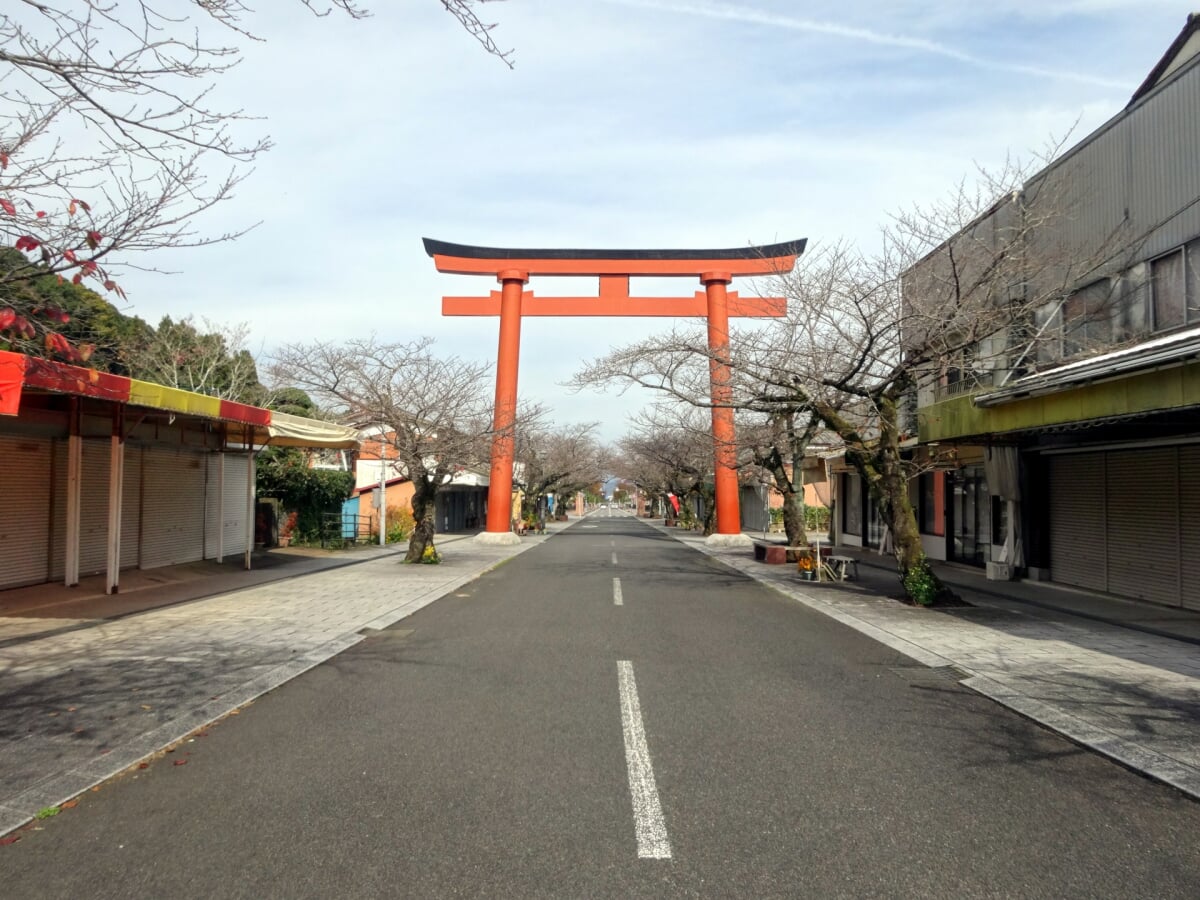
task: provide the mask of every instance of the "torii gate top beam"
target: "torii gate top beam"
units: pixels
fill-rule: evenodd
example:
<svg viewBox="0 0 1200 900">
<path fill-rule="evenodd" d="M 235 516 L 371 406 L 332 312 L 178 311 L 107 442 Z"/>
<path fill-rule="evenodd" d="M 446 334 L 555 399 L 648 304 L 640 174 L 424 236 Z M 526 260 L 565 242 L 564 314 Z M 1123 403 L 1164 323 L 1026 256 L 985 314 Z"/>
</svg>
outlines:
<svg viewBox="0 0 1200 900">
<path fill-rule="evenodd" d="M 434 259 L 438 271 L 455 274 L 495 274 L 507 270 L 521 271 L 529 275 L 564 276 L 593 275 L 619 275 L 631 277 L 698 276 L 716 270 L 732 276 L 778 274 L 791 271 L 797 258 L 805 250 L 806 239 L 768 245 L 714 250 L 615 250 L 521 249 L 480 247 L 450 243 L 427 238 L 423 242 L 427 253 Z"/>
<path fill-rule="evenodd" d="M 522 291 L 521 316 L 618 316 L 701 317 L 707 314 L 706 292 L 676 297 L 636 297 L 629 295 L 630 277 L 695 277 L 706 284 L 711 281 L 730 282 L 734 276 L 773 275 L 789 273 L 807 244 L 805 239 L 769 245 L 713 250 L 597 250 L 488 248 L 450 243 L 424 238 L 424 245 L 439 271 L 453 274 L 492 275 L 501 281 L 516 280 L 525 283 L 532 276 L 598 276 L 598 293 L 592 296 L 540 297 L 529 291 Z M 783 317 L 786 313 L 785 297 L 739 297 L 737 292 L 728 292 L 728 311 L 730 317 Z M 501 292 L 493 290 L 487 297 L 444 296 L 443 316 L 500 316 Z"/>
</svg>

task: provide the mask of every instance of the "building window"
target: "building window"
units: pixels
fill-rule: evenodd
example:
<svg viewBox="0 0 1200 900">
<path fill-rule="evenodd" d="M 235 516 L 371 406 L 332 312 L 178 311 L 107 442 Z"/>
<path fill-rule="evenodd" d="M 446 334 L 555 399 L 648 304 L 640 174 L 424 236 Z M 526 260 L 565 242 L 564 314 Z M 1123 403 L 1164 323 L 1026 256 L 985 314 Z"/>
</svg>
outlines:
<svg viewBox="0 0 1200 900">
<path fill-rule="evenodd" d="M 1196 239 L 1181 248 L 1151 261 L 1151 288 L 1153 323 L 1154 330 L 1160 331 L 1200 322 L 1200 239 Z"/>
<path fill-rule="evenodd" d="M 921 474 L 918 481 L 919 490 L 920 533 L 939 536 L 944 535 L 944 472 L 927 472 Z"/>
<path fill-rule="evenodd" d="M 1106 279 L 1087 286 L 1073 293 L 1063 304 L 1062 313 L 1063 335 L 1062 357 L 1068 358 L 1087 351 L 1106 348 L 1113 343 L 1113 298 L 1110 282 Z"/>
<path fill-rule="evenodd" d="M 1041 365 L 1053 364 L 1062 358 L 1061 329 L 1061 311 L 1062 303 L 1056 300 L 1035 310 L 1034 317 L 1036 340 L 1036 362 Z"/>
<path fill-rule="evenodd" d="M 1159 331 L 1174 328 L 1186 323 L 1186 314 L 1185 254 L 1182 248 L 1151 262 L 1152 295 L 1154 328 Z"/>
<path fill-rule="evenodd" d="M 857 474 L 846 473 L 844 477 L 845 491 L 845 501 L 843 505 L 843 529 L 846 534 L 862 536 L 862 512 L 863 508 L 862 495 L 862 480 Z"/>
</svg>

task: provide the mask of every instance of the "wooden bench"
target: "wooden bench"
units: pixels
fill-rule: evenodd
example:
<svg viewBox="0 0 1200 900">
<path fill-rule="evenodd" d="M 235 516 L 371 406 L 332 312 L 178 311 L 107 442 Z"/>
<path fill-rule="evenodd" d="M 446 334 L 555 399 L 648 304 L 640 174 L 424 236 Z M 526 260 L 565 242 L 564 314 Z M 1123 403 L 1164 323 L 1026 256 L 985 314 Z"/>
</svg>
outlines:
<svg viewBox="0 0 1200 900">
<path fill-rule="evenodd" d="M 858 576 L 857 559 L 853 557 L 840 555 L 829 555 L 825 561 L 837 580 L 842 581 L 850 579 L 857 580 Z M 853 571 L 852 577 L 848 571 L 848 567 L 852 567 Z"/>
<path fill-rule="evenodd" d="M 755 559 L 769 564 L 785 564 L 787 561 L 787 553 L 788 549 L 787 545 L 760 542 L 756 541 L 754 544 L 754 551 Z"/>
</svg>

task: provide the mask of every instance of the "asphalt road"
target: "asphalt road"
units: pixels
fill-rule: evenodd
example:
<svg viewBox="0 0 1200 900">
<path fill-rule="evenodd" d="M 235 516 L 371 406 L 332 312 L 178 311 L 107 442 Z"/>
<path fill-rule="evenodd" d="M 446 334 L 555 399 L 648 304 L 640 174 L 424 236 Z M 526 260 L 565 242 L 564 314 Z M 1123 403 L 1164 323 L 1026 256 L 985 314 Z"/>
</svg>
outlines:
<svg viewBox="0 0 1200 900">
<path fill-rule="evenodd" d="M 62 897 L 1189 897 L 1200 896 L 1200 805 L 1077 747 L 895 653 L 663 536 L 635 519 L 593 516 L 244 709 L 141 771 L 128 773 L 0 851 L 0 895 L 17 898 Z"/>
</svg>

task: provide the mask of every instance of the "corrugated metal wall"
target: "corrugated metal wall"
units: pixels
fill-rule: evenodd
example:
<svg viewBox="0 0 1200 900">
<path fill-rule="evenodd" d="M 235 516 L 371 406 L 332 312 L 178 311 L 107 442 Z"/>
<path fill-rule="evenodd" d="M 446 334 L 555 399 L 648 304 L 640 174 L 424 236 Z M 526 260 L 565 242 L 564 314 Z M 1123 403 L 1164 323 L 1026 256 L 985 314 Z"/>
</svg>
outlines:
<svg viewBox="0 0 1200 900">
<path fill-rule="evenodd" d="M 143 453 L 143 515 L 141 569 L 201 560 L 204 555 L 206 454 L 158 447 L 145 447 Z"/>
<path fill-rule="evenodd" d="M 0 544 L 5 550 L 0 556 L 0 588 L 40 583 L 48 578 L 51 520 L 52 448 L 50 439 L 0 436 L 0 494 L 4 499 L 4 514 L 0 516 Z"/>
</svg>

